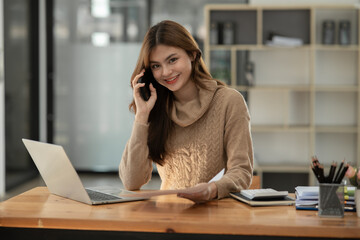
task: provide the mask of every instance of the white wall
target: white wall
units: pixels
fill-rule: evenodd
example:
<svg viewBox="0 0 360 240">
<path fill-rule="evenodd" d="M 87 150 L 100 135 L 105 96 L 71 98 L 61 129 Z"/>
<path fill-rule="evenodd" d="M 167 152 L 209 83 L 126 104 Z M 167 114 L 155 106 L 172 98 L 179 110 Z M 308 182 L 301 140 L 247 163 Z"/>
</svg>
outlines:
<svg viewBox="0 0 360 240">
<path fill-rule="evenodd" d="M 0 198 L 2 198 L 5 194 L 5 122 L 5 109 L 4 111 L 5 106 L 4 97 L 5 93 L 4 80 L 4 66 L 3 56 L 4 54 L 3 47 L 3 0 L 0 0 Z"/>
<path fill-rule="evenodd" d="M 114 44 L 104 47 L 98 47 L 88 44 L 76 44 L 57 44 L 55 49 L 57 53 L 55 70 L 57 70 L 55 76 L 56 81 L 54 89 L 55 113 L 56 119 L 54 129 L 54 142 L 63 146 L 76 169 L 88 171 L 117 171 L 125 145 L 131 134 L 134 115 L 127 108 L 132 99 L 132 91 L 130 85 L 131 72 L 135 65 L 141 47 L 141 43 Z"/>
</svg>

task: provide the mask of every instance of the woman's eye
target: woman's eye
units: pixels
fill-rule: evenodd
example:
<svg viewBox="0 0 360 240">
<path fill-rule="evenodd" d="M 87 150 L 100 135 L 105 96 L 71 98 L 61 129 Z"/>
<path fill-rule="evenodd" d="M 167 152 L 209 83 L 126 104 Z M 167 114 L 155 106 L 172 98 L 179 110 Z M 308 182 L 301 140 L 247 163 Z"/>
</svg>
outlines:
<svg viewBox="0 0 360 240">
<path fill-rule="evenodd" d="M 171 63 L 175 62 L 178 58 L 172 58 L 168 61 Z"/>
<path fill-rule="evenodd" d="M 159 67 L 159 65 L 155 64 L 150 67 L 153 69 L 155 69 Z"/>
</svg>

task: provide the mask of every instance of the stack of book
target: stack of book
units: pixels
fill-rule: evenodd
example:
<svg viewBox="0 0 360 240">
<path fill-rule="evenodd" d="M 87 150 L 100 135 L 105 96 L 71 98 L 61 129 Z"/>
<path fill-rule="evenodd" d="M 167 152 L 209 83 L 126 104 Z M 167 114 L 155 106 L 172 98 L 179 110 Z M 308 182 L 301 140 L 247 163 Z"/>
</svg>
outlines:
<svg viewBox="0 0 360 240">
<path fill-rule="evenodd" d="M 297 210 L 318 210 L 319 191 L 319 187 L 317 186 L 299 186 L 295 188 L 295 193 L 296 197 L 295 204 Z M 355 198 L 354 196 L 355 192 L 355 187 L 349 186 L 345 186 L 344 189 L 344 210 L 347 211 L 356 211 Z"/>
<path fill-rule="evenodd" d="M 355 210 L 356 210 L 355 197 L 355 195 L 356 187 L 355 187 L 348 186 L 344 187 L 344 203 L 345 211 L 348 207 L 349 209 L 351 208 Z"/>
</svg>

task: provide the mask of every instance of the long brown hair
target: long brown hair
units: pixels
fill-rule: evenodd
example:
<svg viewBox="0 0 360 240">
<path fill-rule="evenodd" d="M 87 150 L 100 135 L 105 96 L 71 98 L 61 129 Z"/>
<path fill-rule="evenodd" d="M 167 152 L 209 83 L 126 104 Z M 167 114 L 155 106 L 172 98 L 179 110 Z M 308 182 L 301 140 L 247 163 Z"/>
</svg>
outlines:
<svg viewBox="0 0 360 240">
<path fill-rule="evenodd" d="M 131 78 L 134 79 L 136 75 L 140 73 L 142 69 L 150 67 L 149 58 L 151 51 L 159 44 L 180 48 L 185 50 L 189 56 L 196 56 L 192 64 L 191 80 L 200 87 L 205 88 L 204 84 L 200 81 L 203 79 L 212 79 L 212 78 L 202 58 L 200 50 L 196 42 L 189 32 L 182 26 L 175 22 L 166 20 L 155 25 L 149 29 L 145 36 L 137 63 Z M 169 115 L 171 112 L 173 104 L 173 93 L 165 87 L 159 84 L 155 81 L 154 86 L 157 92 L 157 99 L 154 108 L 150 111 L 149 120 L 148 140 L 147 142 L 149 150 L 149 158 L 158 164 L 163 165 L 165 157 L 167 153 L 165 148 L 167 139 L 171 132 L 173 124 Z M 129 109 L 134 111 L 136 114 L 136 106 L 134 100 L 129 106 Z"/>
</svg>

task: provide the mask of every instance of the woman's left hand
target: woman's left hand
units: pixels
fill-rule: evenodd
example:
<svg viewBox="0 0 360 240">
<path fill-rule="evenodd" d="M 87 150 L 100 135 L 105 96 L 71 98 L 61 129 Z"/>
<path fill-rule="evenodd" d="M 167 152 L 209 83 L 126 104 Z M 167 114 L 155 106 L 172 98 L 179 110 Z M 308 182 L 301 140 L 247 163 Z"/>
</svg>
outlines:
<svg viewBox="0 0 360 240">
<path fill-rule="evenodd" d="M 177 196 L 179 197 L 188 199 L 196 203 L 204 203 L 211 200 L 215 199 L 217 196 L 217 188 L 216 183 L 212 182 L 210 183 L 201 183 L 193 187 L 187 189 L 185 190 L 187 191 L 178 193 Z"/>
</svg>

